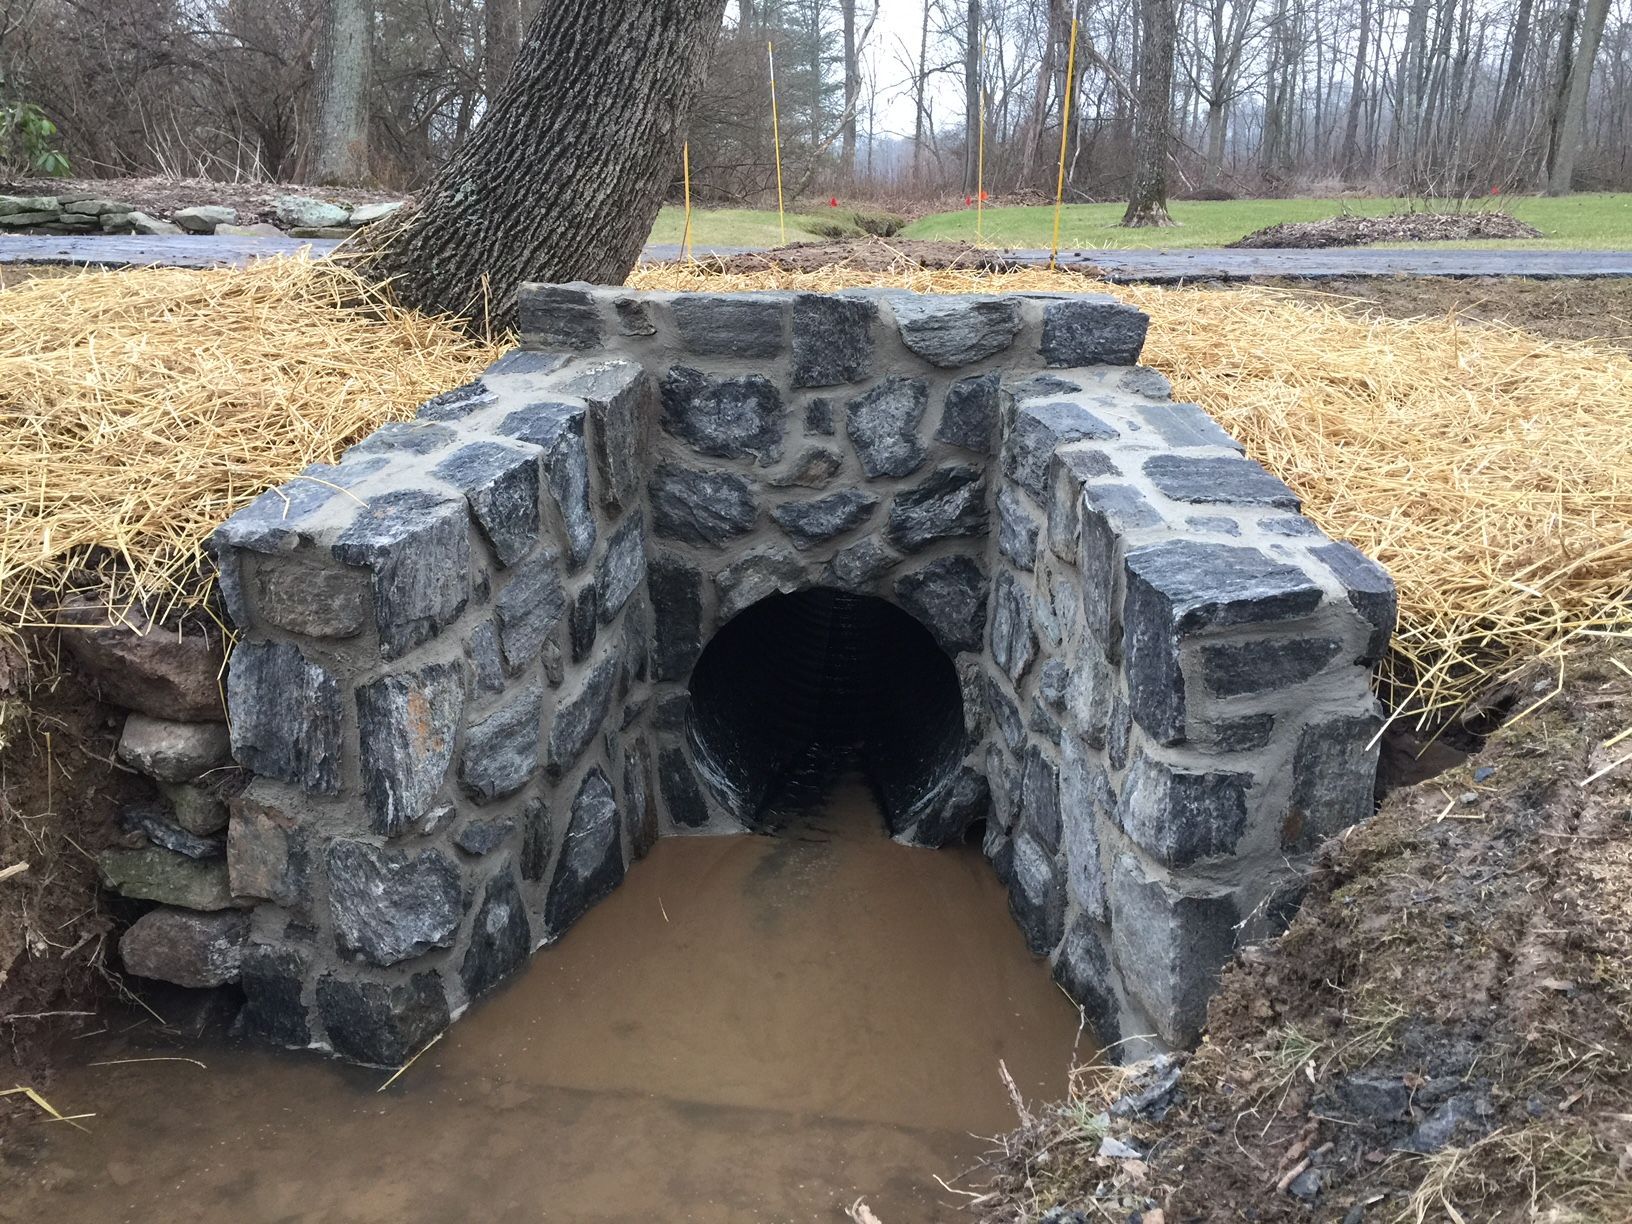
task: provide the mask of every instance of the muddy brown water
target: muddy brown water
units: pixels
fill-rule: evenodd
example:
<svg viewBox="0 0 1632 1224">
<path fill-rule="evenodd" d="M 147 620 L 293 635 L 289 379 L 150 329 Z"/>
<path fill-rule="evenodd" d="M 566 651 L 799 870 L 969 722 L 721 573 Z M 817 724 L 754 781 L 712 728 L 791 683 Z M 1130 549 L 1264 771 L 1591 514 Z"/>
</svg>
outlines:
<svg viewBox="0 0 1632 1224">
<path fill-rule="evenodd" d="M 968 1170 L 1014 1117 L 997 1072 L 1002 1059 L 1029 1098 L 1059 1095 L 1072 1054 L 1088 1054 L 1076 1011 L 1025 949 L 991 869 L 974 845 L 930 852 L 890 843 L 866 790 L 846 782 L 821 810 L 778 837 L 665 838 L 619 889 L 506 987 L 476 1006 L 383 1094 L 384 1073 L 229 1042 L 168 1048 L 133 1037 L 73 1042 L 49 1098 L 63 1112 L 94 1112 L 82 1134 L 57 1123 L 27 1123 L 0 1169 L 0 1220 L 96 1222 L 273 1221 L 834 1221 L 861 1195 L 886 1224 L 968 1218 L 935 1179 Z M 129 1062 L 95 1068 L 90 1063 L 181 1054 L 204 1062 Z"/>
</svg>

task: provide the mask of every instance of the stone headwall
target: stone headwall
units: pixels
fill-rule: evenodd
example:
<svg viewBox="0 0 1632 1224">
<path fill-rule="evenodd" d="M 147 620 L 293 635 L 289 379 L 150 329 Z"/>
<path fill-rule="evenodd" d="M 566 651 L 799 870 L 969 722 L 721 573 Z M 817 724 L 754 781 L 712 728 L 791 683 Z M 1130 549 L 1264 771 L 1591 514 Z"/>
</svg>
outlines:
<svg viewBox="0 0 1632 1224">
<path fill-rule="evenodd" d="M 250 1030 L 281 1044 L 327 1048 L 360 1062 L 399 1063 L 605 895 L 660 834 L 741 831 L 754 815 L 691 726 L 687 680 L 719 626 L 768 595 L 823 586 L 887 599 L 928 627 L 959 671 L 966 737 L 889 815 L 895 837 L 932 846 L 961 837 L 978 821 L 1025 938 L 1087 1009 L 1104 1039 L 1153 1033 L 1173 1044 L 1195 1039 L 1216 974 L 1236 943 L 1268 928 L 1294 904 L 1306 856 L 1322 837 L 1370 813 L 1378 718 L 1368 676 L 1392 629 L 1393 589 L 1382 571 L 1299 516 L 1297 498 L 1137 359 L 1147 321 L 1136 311 L 1099 296 L 939 298 L 894 293 L 673 295 L 542 285 L 522 294 L 523 351 L 233 516 L 215 538 L 223 592 L 242 631 L 227 684 L 234 755 L 256 778 L 234 808 L 227 844 L 231 893 L 255 906 L 242 971 Z"/>
</svg>

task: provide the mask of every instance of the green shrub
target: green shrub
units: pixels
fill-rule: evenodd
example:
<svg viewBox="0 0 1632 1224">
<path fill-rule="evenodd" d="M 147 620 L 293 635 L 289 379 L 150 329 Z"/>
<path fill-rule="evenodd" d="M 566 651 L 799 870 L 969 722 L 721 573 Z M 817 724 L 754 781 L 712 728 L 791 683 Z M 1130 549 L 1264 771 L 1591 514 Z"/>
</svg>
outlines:
<svg viewBox="0 0 1632 1224">
<path fill-rule="evenodd" d="M 854 210 L 850 214 L 854 225 L 865 234 L 882 237 L 893 237 L 909 224 L 908 218 L 899 215 L 881 211 L 870 211 Z"/>
<path fill-rule="evenodd" d="M 57 177 L 66 175 L 69 170 L 68 158 L 54 145 L 58 129 L 39 107 L 33 103 L 0 101 L 0 171 L 21 176 L 34 175 Z"/>
</svg>

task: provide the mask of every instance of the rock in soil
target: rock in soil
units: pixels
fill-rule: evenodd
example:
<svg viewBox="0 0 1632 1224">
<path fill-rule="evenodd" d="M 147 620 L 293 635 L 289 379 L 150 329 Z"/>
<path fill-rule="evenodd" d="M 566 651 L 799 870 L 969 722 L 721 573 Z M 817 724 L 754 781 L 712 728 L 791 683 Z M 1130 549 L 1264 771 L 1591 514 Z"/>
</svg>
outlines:
<svg viewBox="0 0 1632 1224">
<path fill-rule="evenodd" d="M 237 982 L 250 921 L 248 913 L 228 910 L 206 913 L 168 907 L 151 910 L 136 921 L 120 939 L 120 956 L 128 973 L 191 988 L 207 988 Z"/>
<path fill-rule="evenodd" d="M 231 749 L 227 726 L 223 723 L 183 723 L 132 713 L 127 717 L 117 750 L 119 759 L 150 776 L 165 782 L 188 782 L 231 761 Z"/>
<path fill-rule="evenodd" d="M 96 857 L 104 885 L 122 896 L 201 911 L 227 910 L 236 907 L 228 886 L 227 864 L 224 859 L 199 861 L 187 858 L 157 847 L 138 849 L 115 849 L 102 852 Z"/>
<path fill-rule="evenodd" d="M 220 638 L 154 626 L 135 609 L 127 615 L 127 623 L 111 624 L 107 609 L 99 603 L 83 599 L 66 600 L 59 612 L 64 622 L 76 627 L 62 631 L 61 640 L 81 673 L 99 689 L 105 701 L 160 718 L 179 721 L 219 721 L 225 718 L 219 678 L 224 666 L 224 648 Z"/>
</svg>

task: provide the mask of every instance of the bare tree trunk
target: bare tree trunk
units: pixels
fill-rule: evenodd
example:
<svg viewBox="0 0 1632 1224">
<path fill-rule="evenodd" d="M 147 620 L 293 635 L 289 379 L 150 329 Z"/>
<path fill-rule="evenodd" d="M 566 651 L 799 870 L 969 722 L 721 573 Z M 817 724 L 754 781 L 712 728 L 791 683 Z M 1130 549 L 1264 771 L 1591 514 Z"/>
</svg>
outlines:
<svg viewBox="0 0 1632 1224">
<path fill-rule="evenodd" d="M 1120 224 L 1132 227 L 1168 226 L 1173 224 L 1167 210 L 1167 172 L 1172 140 L 1172 83 L 1176 41 L 1175 0 L 1140 0 L 1140 16 L 1142 31 L 1134 138 L 1135 165 L 1128 207 Z"/>
<path fill-rule="evenodd" d="M 1587 0 L 1581 31 L 1580 44 L 1569 67 L 1562 120 L 1558 127 L 1549 167 L 1546 193 L 1550 196 L 1566 195 L 1571 191 L 1575 164 L 1584 136 L 1586 102 L 1592 69 L 1607 18 L 1608 0 Z"/>
<path fill-rule="evenodd" d="M 720 27 L 726 0 L 601 0 L 593 5 L 545 4 L 527 31 L 513 73 L 483 120 L 400 222 L 370 228 L 371 272 L 391 279 L 399 300 L 421 309 L 480 320 L 488 308 L 499 327 L 513 323 L 517 287 L 526 280 L 620 283 L 637 259 L 659 209 L 679 142 Z"/>
<path fill-rule="evenodd" d="M 496 98 L 502 86 L 509 77 L 519 51 L 521 36 L 521 26 L 518 0 L 483 0 L 483 87 L 489 103 Z"/>
<path fill-rule="evenodd" d="M 1358 138 L 1364 92 L 1365 75 L 1368 65 L 1371 13 L 1370 0 L 1360 0 L 1358 41 L 1341 155 L 1341 173 L 1346 180 L 1352 180 L 1356 173 L 1359 159 Z"/>
<path fill-rule="evenodd" d="M 981 117 L 981 35 L 982 13 L 981 0 L 968 0 L 967 7 L 965 65 L 965 159 L 964 192 L 967 197 L 978 191 L 978 139 Z"/>
<path fill-rule="evenodd" d="M 1503 141 L 1522 79 L 1531 35 L 1533 6 L 1534 0 L 1519 0 L 1514 21 L 1512 40 L 1493 120 L 1493 135 L 1496 141 Z"/>
<path fill-rule="evenodd" d="M 841 134 L 840 180 L 848 184 L 854 182 L 857 136 L 857 119 L 862 81 L 856 33 L 856 0 L 842 0 L 844 75 L 844 113 Z"/>
<path fill-rule="evenodd" d="M 922 18 L 920 44 L 914 94 L 915 114 L 913 145 L 912 176 L 915 185 L 921 183 L 921 172 L 924 130 L 926 117 L 925 104 L 925 94 L 928 71 L 927 56 L 929 37 L 930 15 L 932 0 L 924 0 Z"/>
<path fill-rule="evenodd" d="M 373 14 L 369 0 L 329 0 L 320 79 L 313 180 L 325 184 L 357 184 L 366 180 L 368 173 L 368 119 L 366 106 Z"/>
</svg>

